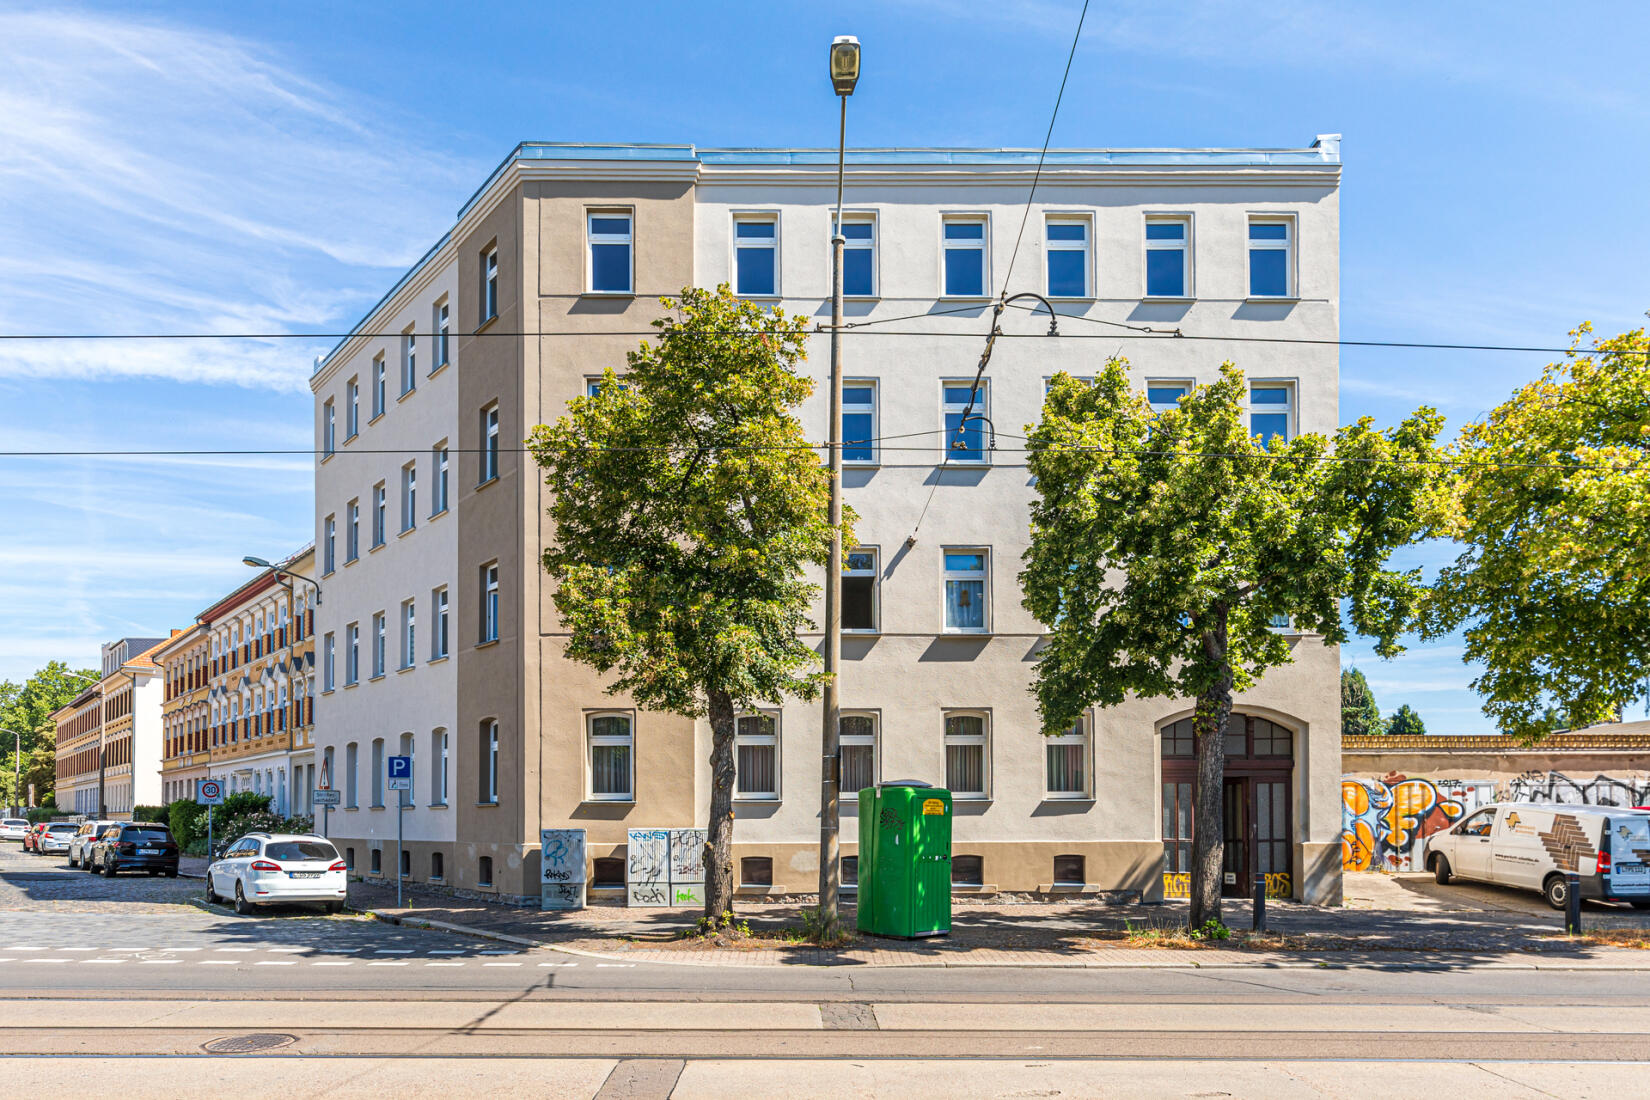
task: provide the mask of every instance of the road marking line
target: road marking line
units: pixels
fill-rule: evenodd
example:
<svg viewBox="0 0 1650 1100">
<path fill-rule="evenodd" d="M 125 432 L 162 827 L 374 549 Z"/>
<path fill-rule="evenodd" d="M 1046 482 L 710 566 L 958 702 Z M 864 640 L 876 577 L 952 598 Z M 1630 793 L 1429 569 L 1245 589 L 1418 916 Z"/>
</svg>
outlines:
<svg viewBox="0 0 1650 1100">
<path fill-rule="evenodd" d="M 353 965 L 353 961 L 316 961 L 311 965 L 320 966 L 346 966 Z"/>
<path fill-rule="evenodd" d="M 483 955 L 495 956 L 499 955 L 504 956 L 512 956 L 520 953 L 516 951 L 504 950 L 483 950 L 477 953 Z"/>
<path fill-rule="evenodd" d="M 53 949 L 64 952 L 91 952 L 99 949 L 94 947 L 83 947 L 74 946 L 70 947 L 64 947 Z"/>
<path fill-rule="evenodd" d="M 460 949 L 432 949 L 428 954 L 435 955 L 459 955 L 465 952 Z"/>
<path fill-rule="evenodd" d="M 410 964 L 406 961 L 402 960 L 379 960 L 368 962 L 368 966 L 405 966 Z"/>
<path fill-rule="evenodd" d="M 198 952 L 204 949 L 198 947 L 168 947 L 164 948 L 156 948 L 155 950 L 180 953 L 185 952 Z"/>
<path fill-rule="evenodd" d="M 619 968 L 634 967 L 636 964 L 620 964 L 597 962 L 596 967 L 606 967 Z"/>
<path fill-rule="evenodd" d="M 203 960 L 198 965 L 234 966 L 240 965 L 236 962 L 227 960 Z"/>
<path fill-rule="evenodd" d="M 392 949 L 381 948 L 374 951 L 375 954 L 411 954 L 413 949 L 398 948 Z"/>
<path fill-rule="evenodd" d="M 288 960 L 283 960 L 279 961 L 258 961 L 253 965 L 262 966 L 270 965 L 277 966 L 283 966 L 296 965 L 296 962 Z"/>
<path fill-rule="evenodd" d="M 73 959 L 63 958 L 41 958 L 32 961 L 39 963 L 68 963 L 77 961 Z"/>
<path fill-rule="evenodd" d="M 114 952 L 139 953 L 150 949 L 143 947 L 109 947 L 104 950 Z"/>
<path fill-rule="evenodd" d="M 486 962 L 481 965 L 488 967 L 518 967 L 524 964 L 517 962 Z"/>
<path fill-rule="evenodd" d="M 436 962 L 428 962 L 424 965 L 428 967 L 461 967 L 465 964 L 455 961 L 438 961 Z"/>
<path fill-rule="evenodd" d="M 302 953 L 308 950 L 308 948 L 302 947 L 275 947 L 267 949 L 272 953 Z"/>
<path fill-rule="evenodd" d="M 255 949 L 251 947 L 239 946 L 226 946 L 212 949 L 218 952 L 236 952 L 245 953 L 254 951 Z"/>
<path fill-rule="evenodd" d="M 84 964 L 99 964 L 116 965 L 124 963 L 127 960 L 121 959 L 85 959 L 79 960 Z"/>
<path fill-rule="evenodd" d="M 168 959 L 146 959 L 144 960 L 139 960 L 141 964 L 158 965 L 179 964 L 182 960 Z"/>
</svg>

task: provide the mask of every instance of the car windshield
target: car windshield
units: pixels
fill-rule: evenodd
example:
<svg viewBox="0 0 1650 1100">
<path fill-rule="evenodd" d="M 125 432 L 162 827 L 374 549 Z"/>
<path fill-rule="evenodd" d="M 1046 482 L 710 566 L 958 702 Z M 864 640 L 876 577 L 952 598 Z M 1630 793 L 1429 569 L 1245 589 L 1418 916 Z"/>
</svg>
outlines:
<svg viewBox="0 0 1650 1100">
<path fill-rule="evenodd" d="M 4 819 L 3 824 L 7 826 L 27 826 L 28 824 L 27 819 Z"/>
<path fill-rule="evenodd" d="M 143 843 L 168 843 L 171 839 L 170 832 L 156 828 L 132 828 L 124 831 L 120 839 L 125 841 Z"/>
<path fill-rule="evenodd" d="M 78 831 L 78 827 L 71 823 L 67 824 L 56 824 L 49 826 L 48 831 L 52 833 L 73 833 Z"/>
<path fill-rule="evenodd" d="M 269 859 L 290 861 L 303 860 L 333 860 L 337 858 L 336 849 L 328 843 L 318 840 L 272 842 L 267 845 L 264 853 Z"/>
</svg>

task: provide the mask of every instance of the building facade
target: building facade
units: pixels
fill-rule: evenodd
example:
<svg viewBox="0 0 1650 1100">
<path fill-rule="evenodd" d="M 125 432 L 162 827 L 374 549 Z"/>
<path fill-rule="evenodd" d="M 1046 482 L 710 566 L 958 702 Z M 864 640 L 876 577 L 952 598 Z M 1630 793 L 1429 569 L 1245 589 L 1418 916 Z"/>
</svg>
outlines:
<svg viewBox="0 0 1650 1100">
<path fill-rule="evenodd" d="M 210 685 L 210 637 L 205 627 L 198 624 L 179 632 L 155 651 L 154 658 L 161 671 L 163 686 L 162 722 L 163 728 L 163 747 L 161 769 L 162 802 L 168 803 L 180 799 L 194 799 L 199 781 L 209 777 L 210 749 L 210 710 L 208 700 Z"/>
<path fill-rule="evenodd" d="M 1078 890 L 1153 898 L 1181 891 L 1190 848 L 1191 700 L 1137 700 L 1092 712 L 1062 738 L 1041 735 L 1028 685 L 1042 630 L 1021 605 L 1016 583 L 1031 498 L 1020 443 L 1055 372 L 1091 377 L 1119 350 L 1149 399 L 1165 406 L 1233 360 L 1249 375 L 1252 428 L 1264 436 L 1336 429 L 1339 363 L 1333 345 L 1263 341 L 1338 338 L 1338 138 L 1290 150 L 1051 151 L 1032 205 L 1026 202 L 1038 154 L 1011 150 L 862 150 L 849 153 L 844 213 L 846 313 L 857 330 L 844 338 L 845 491 L 860 542 L 846 558 L 842 684 L 843 787 L 913 777 L 949 787 L 956 798 L 953 877 L 958 890 Z M 342 762 L 346 806 L 333 831 L 381 869 L 384 832 L 360 788 L 382 783 L 382 755 L 408 744 L 443 801 L 408 815 L 431 826 L 412 846 L 409 876 L 512 897 L 536 895 L 539 829 L 584 827 L 596 886 L 614 885 L 629 828 L 702 826 L 709 800 L 708 724 L 640 710 L 571 660 L 538 559 L 552 535 L 542 481 L 519 443 L 536 424 L 555 420 L 648 332 L 662 294 L 728 282 L 738 294 L 809 316 L 828 316 L 835 150 L 698 150 L 688 147 L 522 145 L 463 207 L 453 229 L 316 369 L 316 532 L 328 597 L 317 618 L 325 671 L 318 715 L 320 750 Z M 1338 649 L 1297 634 L 1294 661 L 1238 697 L 1225 786 L 1232 888 L 1265 870 L 1278 893 L 1327 902 L 1340 896 Z M 817 880 L 820 707 L 789 701 L 740 716 L 735 862 L 744 893 L 811 891 Z M 1062 339 L 1002 339 L 978 384 L 974 377 L 996 297 L 1023 291 L 1045 295 L 1059 308 Z M 396 500 L 440 484 L 442 511 L 414 528 L 392 531 Z M 401 622 L 440 624 L 441 649 L 395 648 Z M 799 411 L 811 439 L 825 438 L 824 386 Z M 1046 321 L 1009 310 L 1004 332 L 1041 333 Z M 818 335 L 807 367 L 823 382 L 827 336 Z M 843 851 L 852 859 L 856 826 L 846 806 Z M 1204 338 L 1146 341 L 1144 328 Z M 387 647 L 412 662 L 403 670 L 380 662 Z"/>
<path fill-rule="evenodd" d="M 88 816 L 129 817 L 136 805 L 155 805 L 161 801 L 162 687 L 154 655 L 168 639 L 150 638 L 123 638 L 102 646 L 101 679 L 52 715 L 57 729 L 56 789 L 59 807 L 65 812 Z"/>
</svg>

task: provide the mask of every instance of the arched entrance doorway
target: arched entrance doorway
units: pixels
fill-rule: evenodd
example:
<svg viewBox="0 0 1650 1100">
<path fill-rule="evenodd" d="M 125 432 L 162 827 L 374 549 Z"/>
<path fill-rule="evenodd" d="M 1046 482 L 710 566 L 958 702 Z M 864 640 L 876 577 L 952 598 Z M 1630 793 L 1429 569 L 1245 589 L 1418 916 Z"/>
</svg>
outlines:
<svg viewBox="0 0 1650 1100">
<path fill-rule="evenodd" d="M 1292 862 L 1294 731 L 1265 717 L 1233 712 L 1228 725 L 1222 807 L 1225 847 L 1222 893 L 1229 896 L 1249 896 L 1254 872 L 1266 873 L 1268 896 L 1289 898 L 1295 893 Z M 1196 770 L 1193 720 L 1188 717 L 1164 727 L 1161 734 L 1162 778 L 1161 802 L 1165 859 L 1165 897 L 1189 896 Z"/>
</svg>

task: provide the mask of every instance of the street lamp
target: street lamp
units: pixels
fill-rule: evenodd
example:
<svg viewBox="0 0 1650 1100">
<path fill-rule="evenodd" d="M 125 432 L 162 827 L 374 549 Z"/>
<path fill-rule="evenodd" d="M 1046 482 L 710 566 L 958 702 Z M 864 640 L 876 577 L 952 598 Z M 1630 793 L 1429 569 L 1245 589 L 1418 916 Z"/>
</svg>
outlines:
<svg viewBox="0 0 1650 1100">
<path fill-rule="evenodd" d="M 311 585 L 315 591 L 315 602 L 317 606 L 321 601 L 321 586 L 313 579 L 290 570 L 276 565 L 264 559 L 250 555 L 243 557 L 243 563 L 249 567 L 270 569 L 276 571 L 278 581 L 291 592 L 293 587 L 285 581 L 279 579 L 282 575 L 294 577 Z"/>
<path fill-rule="evenodd" d="M 0 733 L 11 733 L 15 738 L 14 761 L 14 801 L 12 807 L 14 816 L 21 816 L 21 810 L 20 797 L 21 793 L 20 780 L 21 732 L 0 728 Z"/>
<path fill-rule="evenodd" d="M 854 92 L 860 73 L 860 44 L 854 36 L 837 36 L 829 46 L 829 67 L 833 89 L 839 97 L 839 151 L 836 208 L 832 240 L 832 318 L 830 344 L 830 389 L 827 451 L 830 475 L 829 520 L 831 531 L 826 583 L 820 835 L 819 910 L 822 932 L 833 933 L 837 920 L 840 885 L 839 844 L 839 729 L 840 707 L 837 677 L 841 656 L 842 493 L 842 372 L 840 335 L 843 323 L 843 267 L 845 240 L 841 226 L 845 155 L 846 99 Z"/>
</svg>

